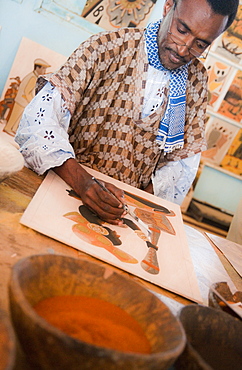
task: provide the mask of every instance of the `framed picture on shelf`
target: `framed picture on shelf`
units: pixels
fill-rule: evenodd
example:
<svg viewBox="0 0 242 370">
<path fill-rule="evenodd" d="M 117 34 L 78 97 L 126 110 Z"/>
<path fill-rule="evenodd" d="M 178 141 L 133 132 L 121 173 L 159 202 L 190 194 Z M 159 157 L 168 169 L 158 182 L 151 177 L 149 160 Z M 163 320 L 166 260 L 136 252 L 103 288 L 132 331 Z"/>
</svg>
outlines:
<svg viewBox="0 0 242 370">
<path fill-rule="evenodd" d="M 242 71 L 238 70 L 228 89 L 220 106 L 218 110 L 218 114 L 219 113 L 242 124 Z"/>
<path fill-rule="evenodd" d="M 215 110 L 218 106 L 218 105 L 221 100 L 221 95 L 225 96 L 226 90 L 226 86 L 228 82 L 231 78 L 231 73 L 233 74 L 235 73 L 233 68 L 227 64 L 223 62 L 212 56 L 209 56 L 205 62 L 206 67 L 208 72 L 208 100 L 209 106 Z"/>
<path fill-rule="evenodd" d="M 206 136 L 208 149 L 204 152 L 202 154 L 203 159 L 214 164 L 219 165 L 223 159 L 237 133 L 239 128 L 234 125 L 230 123 L 215 117 L 211 117 L 206 125 Z"/>
<path fill-rule="evenodd" d="M 226 154 L 223 159 L 221 163 L 221 167 L 236 174 L 240 176 L 242 176 L 242 129 L 239 129 Z"/>
</svg>

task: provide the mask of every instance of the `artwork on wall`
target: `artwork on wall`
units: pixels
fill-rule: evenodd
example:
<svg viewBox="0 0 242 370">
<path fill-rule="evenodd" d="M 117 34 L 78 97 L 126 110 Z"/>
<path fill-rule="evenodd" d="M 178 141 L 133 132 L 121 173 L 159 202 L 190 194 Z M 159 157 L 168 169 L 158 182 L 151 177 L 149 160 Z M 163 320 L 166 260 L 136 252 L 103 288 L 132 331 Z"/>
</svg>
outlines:
<svg viewBox="0 0 242 370">
<path fill-rule="evenodd" d="M 145 26 L 155 3 L 156 3 L 156 0 L 132 0 L 134 1 L 122 0 L 118 1 L 114 0 L 87 0 L 84 8 L 82 13 L 82 17 L 93 23 L 94 23 L 107 30 L 110 30 L 122 27 L 134 27 L 138 26 L 141 27 Z"/>
<path fill-rule="evenodd" d="M 236 74 L 226 93 L 222 102 L 217 112 L 235 121 L 240 122 L 242 123 L 242 71 L 238 70 Z"/>
<path fill-rule="evenodd" d="M 226 58 L 235 63 L 240 64 L 242 63 L 242 4 L 240 4 L 237 13 L 236 18 L 232 24 L 217 40 L 212 48 L 213 52 L 214 51 L 223 57 Z"/>
<path fill-rule="evenodd" d="M 215 111 L 217 106 L 218 105 L 215 104 L 220 102 L 218 100 L 222 93 L 223 95 L 224 86 L 226 89 L 226 83 L 230 76 L 230 73 L 232 69 L 232 67 L 211 56 L 209 56 L 205 62 L 205 65 L 207 69 L 208 73 L 208 103 Z"/>
<path fill-rule="evenodd" d="M 39 13 L 46 13 L 59 18 L 76 26 L 94 33 L 104 30 L 115 30 L 121 27 L 145 27 L 154 8 L 154 5 L 159 2 L 161 7 L 160 18 L 162 15 L 162 9 L 164 4 L 164 0 L 113 0 L 59 0 L 51 1 L 39 0 L 35 10 Z"/>
<path fill-rule="evenodd" d="M 3 91 L 0 103 L 0 121 L 5 124 L 4 131 L 13 136 L 16 131 L 24 109 L 27 104 L 31 101 L 35 93 L 35 87 L 37 79 L 40 74 L 50 73 L 53 72 L 65 62 L 66 57 L 51 50 L 27 38 L 23 37 L 20 44 L 13 63 Z"/>
<path fill-rule="evenodd" d="M 242 2 L 240 1 L 238 12 L 234 21 L 230 27 L 214 42 L 207 58 L 204 63 L 208 71 L 208 114 L 209 118 L 206 123 L 206 134 L 208 149 L 202 153 L 202 159 L 224 168 L 227 170 L 241 175 L 241 161 L 238 157 L 238 151 L 234 151 L 237 146 L 240 135 L 238 133 L 242 126 L 242 30 Z M 237 154 L 234 158 L 234 152 Z"/>
<path fill-rule="evenodd" d="M 223 159 L 221 163 L 221 167 L 236 174 L 240 176 L 242 176 L 242 129 L 239 129 L 238 132 L 226 154 Z"/>
<path fill-rule="evenodd" d="M 211 117 L 206 125 L 206 130 L 207 150 L 202 153 L 203 158 L 212 163 L 219 165 L 230 146 L 239 129 L 237 127 L 230 123 L 215 117 Z"/>
<path fill-rule="evenodd" d="M 82 204 L 81 200 L 73 192 L 64 181 L 51 171 L 47 175 L 22 217 L 21 223 L 64 243 L 124 270 L 141 278 L 197 302 L 202 302 L 197 280 L 189 249 L 179 206 L 127 185 L 88 168 L 88 172 L 101 180 L 110 182 L 123 189 L 125 193 L 125 201 L 129 208 L 129 213 L 125 216 L 123 226 L 111 225 L 101 220 Z"/>
</svg>

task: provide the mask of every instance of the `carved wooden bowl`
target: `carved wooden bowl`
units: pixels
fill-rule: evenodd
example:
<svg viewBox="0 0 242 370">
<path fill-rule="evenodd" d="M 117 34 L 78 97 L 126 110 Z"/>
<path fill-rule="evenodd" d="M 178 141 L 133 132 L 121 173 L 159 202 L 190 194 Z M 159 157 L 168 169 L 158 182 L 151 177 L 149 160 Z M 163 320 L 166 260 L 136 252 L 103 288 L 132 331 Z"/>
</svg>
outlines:
<svg viewBox="0 0 242 370">
<path fill-rule="evenodd" d="M 200 305 L 188 305 L 181 309 L 179 317 L 187 335 L 187 344 L 183 352 L 174 365 L 175 369 L 198 370 L 211 370 L 215 369 L 224 370 L 240 370 L 242 365 L 242 321 L 220 310 Z"/>
<path fill-rule="evenodd" d="M 0 310 L 0 370 L 11 370 L 14 368 L 15 360 L 15 341 L 14 332 L 11 325 L 10 320 L 7 315 L 6 312 L 1 309 Z"/>
<path fill-rule="evenodd" d="M 10 282 L 9 296 L 12 319 L 15 330 L 23 349 L 34 369 L 56 369 L 60 370 L 85 369 L 166 369 L 170 367 L 183 350 L 186 342 L 186 337 L 183 329 L 179 321 L 163 303 L 154 295 L 138 283 L 118 272 L 110 266 L 85 260 L 57 255 L 35 255 L 21 260 L 13 267 Z M 57 295 L 84 295 L 102 299 L 117 305 L 131 315 L 142 327 L 150 343 L 152 350 L 151 354 L 142 354 L 118 351 L 89 344 L 71 337 L 53 326 L 37 314 L 33 307 L 40 300 Z"/>
</svg>

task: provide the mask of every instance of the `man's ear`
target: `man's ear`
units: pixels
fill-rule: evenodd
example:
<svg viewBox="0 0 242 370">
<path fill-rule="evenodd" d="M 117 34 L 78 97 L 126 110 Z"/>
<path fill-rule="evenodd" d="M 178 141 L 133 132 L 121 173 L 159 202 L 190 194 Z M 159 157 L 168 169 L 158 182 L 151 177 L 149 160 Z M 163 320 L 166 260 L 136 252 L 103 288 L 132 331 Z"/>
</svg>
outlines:
<svg viewBox="0 0 242 370">
<path fill-rule="evenodd" d="M 164 5 L 163 12 L 163 17 L 165 17 L 169 12 L 174 4 L 175 1 L 173 0 L 166 0 Z"/>
</svg>

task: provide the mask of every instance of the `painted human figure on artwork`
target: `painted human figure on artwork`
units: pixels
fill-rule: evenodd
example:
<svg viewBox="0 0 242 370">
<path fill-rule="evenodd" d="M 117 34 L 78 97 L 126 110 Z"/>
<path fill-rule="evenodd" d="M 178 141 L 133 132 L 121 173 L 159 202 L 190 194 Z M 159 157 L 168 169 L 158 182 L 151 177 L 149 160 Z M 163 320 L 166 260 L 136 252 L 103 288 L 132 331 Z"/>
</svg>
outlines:
<svg viewBox="0 0 242 370">
<path fill-rule="evenodd" d="M 158 246 L 158 242 L 162 231 L 175 235 L 176 233 L 172 225 L 166 216 L 175 216 L 174 212 L 147 200 L 133 195 L 133 194 L 125 192 L 125 200 L 129 208 L 129 215 L 131 215 L 131 219 L 127 217 L 123 217 L 123 223 L 120 227 L 124 228 L 128 227 L 134 231 L 138 237 L 142 239 L 146 244 L 148 249 L 147 253 L 141 262 L 141 267 L 146 271 L 152 274 L 158 274 L 160 270 L 157 256 Z M 102 220 L 85 206 L 81 205 L 78 212 L 69 212 L 63 216 L 77 223 L 71 228 L 77 236 L 82 239 L 93 245 L 104 248 L 114 255 L 123 262 L 128 263 L 139 263 L 136 259 L 119 248 L 122 244 L 120 237 L 116 231 L 112 230 L 112 226 Z M 68 191 L 69 195 L 80 199 L 73 191 Z"/>
<path fill-rule="evenodd" d="M 8 134 L 13 136 L 15 135 L 21 118 L 25 107 L 28 105 L 35 95 L 35 90 L 36 82 L 39 76 L 46 73 L 46 69 L 51 66 L 47 62 L 39 58 L 34 60 L 34 67 L 33 71 L 26 75 L 22 80 L 18 87 L 18 90 L 15 99 L 11 114 L 4 128 L 4 132 L 8 133 Z"/>
<path fill-rule="evenodd" d="M 4 97 L 2 101 L 0 101 L 0 120 L 4 120 L 8 121 L 10 117 L 14 104 L 15 99 L 18 91 L 19 86 L 21 82 L 19 75 L 14 78 L 10 78 L 11 82 L 4 95 Z"/>
</svg>

